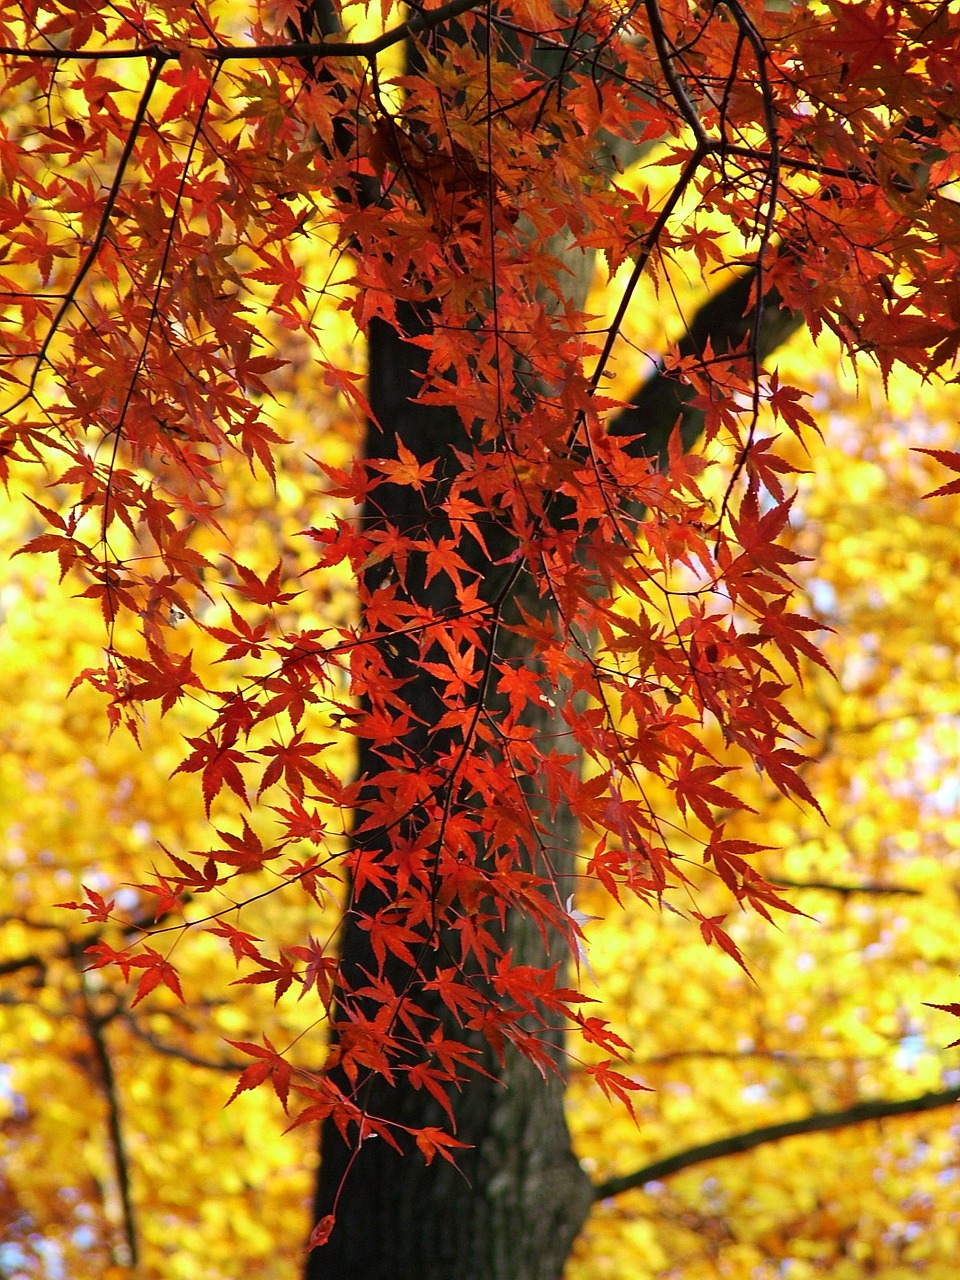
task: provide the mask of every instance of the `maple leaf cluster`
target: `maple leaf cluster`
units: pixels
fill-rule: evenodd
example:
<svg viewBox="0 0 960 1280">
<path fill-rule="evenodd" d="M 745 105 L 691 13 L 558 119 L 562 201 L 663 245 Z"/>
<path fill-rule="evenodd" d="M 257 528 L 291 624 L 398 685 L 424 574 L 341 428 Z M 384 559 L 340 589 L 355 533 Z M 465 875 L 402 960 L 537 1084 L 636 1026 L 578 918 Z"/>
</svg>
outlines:
<svg viewBox="0 0 960 1280">
<path fill-rule="evenodd" d="M 314 1000 L 331 1037 L 325 1070 L 292 1065 L 272 1043 L 234 1045 L 252 1058 L 235 1092 L 270 1083 L 286 1111 L 293 1090 L 305 1103 L 293 1122 L 328 1118 L 358 1139 L 399 1134 L 363 1107 L 362 1080 L 403 1074 L 450 1110 L 450 1089 L 482 1064 L 465 1031 L 500 1054 L 513 1043 L 547 1070 L 557 1065 L 549 1027 L 574 1023 L 613 1056 L 591 1069 L 601 1090 L 628 1100 L 635 1083 L 612 1067 L 621 1049 L 562 976 L 580 933 L 557 868 L 578 850 L 556 847 L 556 814 L 574 816 L 590 850 L 575 872 L 657 905 L 688 892 L 691 848 L 729 890 L 731 907 L 793 910 L 750 865 L 761 846 L 725 837 L 741 770 L 760 770 L 781 793 L 817 807 L 804 775 L 803 731 L 786 708 L 790 683 L 820 664 L 817 622 L 793 608 L 795 553 L 779 545 L 793 508 L 778 430 L 809 443 L 816 427 L 798 392 L 762 370 L 765 313 L 778 303 L 890 371 L 895 361 L 930 375 L 956 355 L 959 339 L 957 166 L 960 30 L 944 5 L 838 2 L 768 14 L 761 3 L 733 0 L 705 13 L 682 2 L 584 5 L 574 17 L 527 0 L 495 8 L 457 3 L 404 22 L 389 3 L 377 39 L 292 40 L 301 6 L 279 5 L 268 19 L 171 2 L 150 10 L 53 4 L 0 19 L 6 111 L 1 132 L 5 411 L 0 476 L 42 463 L 53 493 L 24 552 L 48 552 L 104 613 L 105 662 L 78 677 L 104 693 L 110 723 L 140 736 L 150 711 L 199 715 L 176 772 L 197 777 L 208 816 L 230 798 L 251 815 L 217 827 L 214 848 L 172 852 L 142 895 L 224 940 L 248 983 Z M 266 568 L 245 563 L 222 535 L 225 476 L 238 461 L 277 484 L 291 455 L 270 402 L 294 342 L 310 344 L 316 381 L 370 422 L 364 460 L 314 459 L 317 497 L 329 513 Z M 738 339 L 669 354 L 659 375 L 684 388 L 683 413 L 665 448 L 615 426 L 622 405 L 607 390 L 623 319 L 643 279 L 666 292 L 687 254 L 704 275 L 750 269 L 754 282 Z M 387 421 L 353 370 L 327 358 L 318 304 L 328 291 L 358 331 L 401 334 L 417 374 L 397 421 Z M 346 927 L 367 935 L 370 966 L 349 971 L 328 941 L 260 938 L 242 929 L 245 899 L 297 887 L 320 910 L 347 880 Z M 160 986 L 181 997 L 174 959 L 147 944 L 102 937 L 92 962 L 140 973 L 134 1003 Z M 603 330 L 573 289 L 574 261 L 600 252 L 623 291 Z M 307 615 L 312 583 L 327 573 L 355 584 L 356 615 L 327 622 Z M 640 148 L 669 179 L 665 195 L 637 194 L 614 156 Z M 723 919 L 685 906 L 704 938 L 743 962 Z M 423 1157 L 451 1159 L 456 1140 L 432 1126 L 414 1135 Z M 377 62 L 384 50 L 415 36 L 416 66 L 392 75 Z M 352 781 L 330 760 L 344 734 L 358 740 L 362 773 Z M 543 941 L 534 964 L 512 940 L 518 914 Z M 310 256 L 317 241 L 344 272 L 325 284 Z M 702 421 L 702 451 L 683 453 L 683 414 Z M 88 920 L 108 924 L 110 904 L 88 892 Z M 418 419 L 457 423 L 450 440 L 415 427 Z M 671 797 L 666 812 L 646 800 L 651 779 Z M 218 657 L 201 665 L 191 651 L 201 639 Z"/>
</svg>

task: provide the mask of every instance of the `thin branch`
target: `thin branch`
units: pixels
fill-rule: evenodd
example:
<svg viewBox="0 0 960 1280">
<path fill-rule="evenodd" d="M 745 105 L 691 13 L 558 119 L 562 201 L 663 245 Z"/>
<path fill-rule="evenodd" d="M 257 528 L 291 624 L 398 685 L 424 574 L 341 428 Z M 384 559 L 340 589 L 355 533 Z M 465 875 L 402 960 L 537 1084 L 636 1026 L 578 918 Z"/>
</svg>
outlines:
<svg viewBox="0 0 960 1280">
<path fill-rule="evenodd" d="M 67 313 L 74 305 L 81 286 L 97 258 L 108 231 L 113 210 L 121 191 L 123 182 L 138 136 L 146 118 L 151 99 L 164 66 L 174 55 L 167 51 L 154 50 L 155 61 L 150 71 L 126 139 L 96 228 L 87 250 L 34 358 L 34 367 L 23 394 L 3 411 L 8 414 L 31 398 L 50 347 Z"/>
<path fill-rule="evenodd" d="M 660 10 L 655 0 L 646 0 L 645 7 L 658 59 L 666 81 L 681 114 L 693 133 L 699 148 L 705 151 L 711 148 L 712 142 L 683 83 L 673 65 L 673 58 L 677 56 L 676 50 L 670 45 L 664 27 Z"/>
<path fill-rule="evenodd" d="M 631 302 L 649 261 L 659 244 L 661 235 L 674 211 L 693 179 L 706 153 L 699 145 L 689 156 L 672 190 L 643 241 L 641 249 L 637 257 L 613 318 L 609 326 L 604 344 L 590 378 L 591 390 L 596 391 L 599 386 Z M 578 429 L 583 414 L 578 417 Z"/>
<path fill-rule="evenodd" d="M 833 1131 L 888 1118 L 921 1113 L 955 1104 L 960 1100 L 960 1087 L 899 1100 L 880 1099 L 862 1102 L 838 1111 L 815 1113 L 802 1119 L 766 1126 L 695 1146 L 642 1167 L 631 1173 L 608 1179 L 594 1186 L 594 1200 L 599 1201 L 668 1177 L 685 1169 L 716 1159 L 746 1152 L 762 1145 L 805 1134 Z"/>
</svg>

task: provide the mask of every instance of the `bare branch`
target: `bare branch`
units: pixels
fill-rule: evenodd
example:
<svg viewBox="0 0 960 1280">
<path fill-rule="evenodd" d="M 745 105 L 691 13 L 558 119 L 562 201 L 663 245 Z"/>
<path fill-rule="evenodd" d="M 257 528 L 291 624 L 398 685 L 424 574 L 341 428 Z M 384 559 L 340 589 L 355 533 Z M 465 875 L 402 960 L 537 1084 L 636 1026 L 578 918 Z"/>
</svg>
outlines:
<svg viewBox="0 0 960 1280">
<path fill-rule="evenodd" d="M 38 971 L 38 977 L 33 980 L 35 984 L 42 985 L 46 974 L 46 963 L 43 958 L 36 954 L 29 954 L 0 961 L 0 977 L 30 969 Z"/>
<path fill-rule="evenodd" d="M 683 1170 L 712 1160 L 745 1152 L 766 1144 L 805 1134 L 838 1130 L 883 1119 L 921 1113 L 955 1104 L 960 1100 L 960 1087 L 899 1100 L 880 1099 L 862 1102 L 838 1111 L 815 1113 L 802 1119 L 765 1126 L 692 1147 L 642 1167 L 631 1173 L 608 1179 L 594 1187 L 594 1200 L 602 1200 L 665 1178 Z"/>
<path fill-rule="evenodd" d="M 146 118 L 151 98 L 164 66 L 174 55 L 166 51 L 157 50 L 153 52 L 156 59 L 151 69 L 128 133 L 106 198 L 97 228 L 90 241 L 86 252 L 68 289 L 64 294 L 60 305 L 34 358 L 34 366 L 25 390 L 19 398 L 5 409 L 3 413 L 9 413 L 31 398 L 51 344 L 67 314 L 75 304 L 81 285 L 98 257 L 104 240 L 107 236 L 114 207 L 121 191 L 123 182 L 138 136 Z"/>
</svg>

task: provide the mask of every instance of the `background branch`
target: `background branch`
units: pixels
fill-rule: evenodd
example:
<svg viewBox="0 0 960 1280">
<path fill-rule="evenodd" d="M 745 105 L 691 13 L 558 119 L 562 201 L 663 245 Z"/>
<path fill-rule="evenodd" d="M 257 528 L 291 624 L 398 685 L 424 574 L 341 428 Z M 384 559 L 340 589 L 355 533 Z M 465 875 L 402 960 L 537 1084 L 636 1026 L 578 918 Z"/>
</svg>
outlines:
<svg viewBox="0 0 960 1280">
<path fill-rule="evenodd" d="M 43 958 L 36 954 L 29 954 L 22 956 L 0 960 L 0 976 L 4 976 L 19 972 L 26 969 L 33 969 L 38 971 L 38 977 L 34 980 L 36 985 L 43 985 L 44 978 L 46 973 L 46 963 Z"/>
<path fill-rule="evenodd" d="M 844 896 L 859 895 L 888 896 L 923 896 L 922 891 L 916 888 L 871 882 L 856 884 L 846 884 L 815 880 L 795 880 L 776 877 L 771 877 L 768 882 L 776 887 L 800 890 L 812 890 L 829 892 Z"/>
<path fill-rule="evenodd" d="M 248 1060 L 224 1058 L 215 1059 L 202 1056 L 182 1047 L 170 1044 L 146 1029 L 140 1024 L 135 1015 L 127 1013 L 122 1020 L 135 1037 L 148 1045 L 155 1051 L 160 1054 L 206 1070 L 238 1075 L 250 1065 Z"/>
<path fill-rule="evenodd" d="M 628 1174 L 608 1179 L 596 1185 L 594 1191 L 594 1200 L 602 1200 L 665 1178 L 683 1170 L 719 1158 L 742 1153 L 763 1145 L 799 1135 L 837 1130 L 868 1122 L 938 1109 L 960 1101 L 960 1087 L 895 1101 L 882 1099 L 867 1101 L 834 1112 L 818 1112 L 804 1118 L 761 1127 L 692 1147 L 642 1167 Z"/>
<path fill-rule="evenodd" d="M 802 318 L 784 305 L 780 293 L 774 288 L 766 290 L 759 325 L 755 325 L 755 269 L 751 269 L 720 291 L 699 309 L 678 347 L 678 357 L 704 357 L 709 346 L 714 357 L 734 352 L 756 329 L 757 337 L 756 360 L 762 363 L 802 325 Z M 637 437 L 636 452 L 650 458 L 659 458 L 661 468 L 666 469 L 668 458 L 668 441 L 679 418 L 683 450 L 688 451 L 697 443 L 704 429 L 705 419 L 703 411 L 692 406 L 695 389 L 672 374 L 662 361 L 656 371 L 646 379 L 632 398 L 632 405 L 614 418 L 609 429 L 613 435 Z M 742 352 L 741 358 L 752 360 L 754 352 Z"/>
</svg>

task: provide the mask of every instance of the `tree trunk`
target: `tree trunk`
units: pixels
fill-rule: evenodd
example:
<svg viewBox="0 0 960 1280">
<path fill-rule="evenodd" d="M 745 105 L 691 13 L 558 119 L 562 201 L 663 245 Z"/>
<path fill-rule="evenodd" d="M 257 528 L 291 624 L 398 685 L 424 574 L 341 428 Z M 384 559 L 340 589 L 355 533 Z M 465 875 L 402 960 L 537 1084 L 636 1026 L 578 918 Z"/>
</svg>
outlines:
<svg viewBox="0 0 960 1280">
<path fill-rule="evenodd" d="M 323 1127 L 315 1210 L 316 1221 L 336 1209 L 336 1224 L 329 1242 L 309 1255 L 306 1280 L 557 1280 L 592 1200 L 592 1187 L 573 1154 L 563 1110 L 564 1086 L 560 1028 L 540 1029 L 554 1044 L 557 1071 L 543 1078 L 535 1065 L 508 1045 L 503 1065 L 478 1035 L 456 1031 L 457 1038 L 477 1049 L 489 1077 L 469 1072 L 462 1087 L 449 1093 L 458 1139 L 471 1145 L 456 1152 L 457 1168 L 438 1157 L 428 1166 L 417 1150 L 396 1153 L 383 1139 L 370 1138 L 354 1153 L 330 1122 Z M 472 448 L 467 431 L 455 411 L 414 404 L 426 355 L 379 321 L 371 327 L 369 401 L 377 424 L 369 427 L 368 459 L 396 458 L 400 441 L 423 463 L 437 459 L 436 474 L 451 479 L 460 468 L 454 451 Z M 432 730 L 445 708 L 436 681 L 415 664 L 419 639 L 392 634 L 381 648 L 392 678 L 403 682 L 404 700 L 415 718 L 402 744 L 377 751 L 362 742 L 359 773 L 373 785 L 385 770 L 409 770 L 417 760 L 426 771 L 454 745 L 450 734 Z M 367 527 L 388 524 L 432 537 L 452 536 L 434 492 L 417 493 L 411 486 L 381 485 L 363 509 Z M 414 1090 L 401 1072 L 394 1087 L 373 1074 L 355 1095 L 372 1115 L 414 1128 L 450 1125 L 443 1107 L 424 1090 Z M 341 952 L 345 989 L 358 985 L 362 972 L 376 969 L 368 934 L 357 921 L 386 905 L 378 890 L 367 888 L 354 900 L 344 928 Z M 450 948 L 426 941 L 416 973 L 389 956 L 386 972 L 395 991 L 414 983 L 417 1002 L 449 1026 L 450 1019 L 437 997 L 419 988 L 440 961 L 450 962 Z M 538 929 L 517 912 L 509 912 L 502 945 L 513 950 L 514 962 L 542 967 L 564 958 L 559 937 L 546 947 Z M 456 603 L 451 582 L 440 573 L 425 588 L 420 552 L 411 555 L 405 574 L 407 596 L 438 616 Z M 504 571 L 491 566 L 510 549 L 508 535 L 492 521 L 482 532 L 491 558 L 485 565 L 477 543 L 471 565 L 486 578 L 481 593 L 489 599 Z M 561 878 L 577 841 L 576 823 L 563 806 L 548 825 L 552 869 Z M 375 858 L 389 849 L 396 830 L 382 830 L 361 835 L 365 855 Z M 534 662 L 534 654 L 516 636 L 503 632 L 498 655 Z M 370 599 L 393 566 L 381 563 L 365 574 L 364 592 Z M 407 308 L 403 315 L 407 336 L 414 336 L 430 319 Z M 543 706 L 537 731 L 552 732 L 551 707 Z M 412 835 L 420 818 L 412 812 L 403 834 Z M 534 597 L 524 607 L 538 608 Z"/>
</svg>

